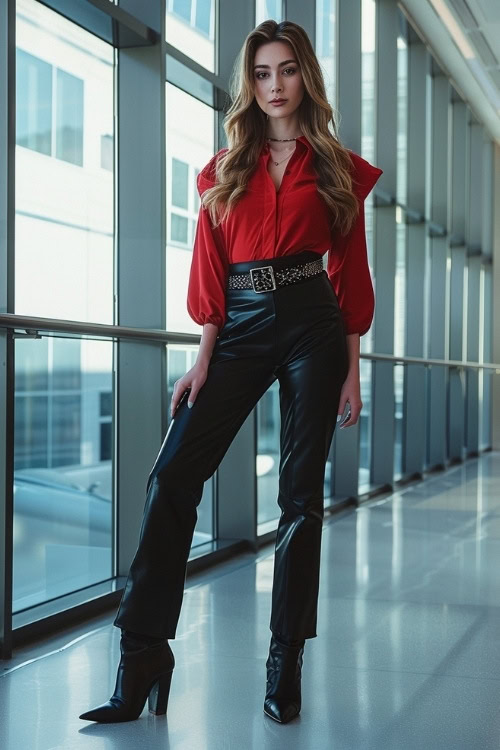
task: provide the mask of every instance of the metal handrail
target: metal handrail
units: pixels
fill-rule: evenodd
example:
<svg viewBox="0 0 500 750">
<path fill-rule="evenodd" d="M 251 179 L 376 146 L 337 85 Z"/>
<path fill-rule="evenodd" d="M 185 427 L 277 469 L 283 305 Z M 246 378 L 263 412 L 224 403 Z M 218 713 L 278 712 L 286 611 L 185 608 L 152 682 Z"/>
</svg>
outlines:
<svg viewBox="0 0 500 750">
<path fill-rule="evenodd" d="M 165 344 L 184 344 L 195 345 L 200 343 L 201 334 L 196 334 L 169 332 L 159 329 L 145 329 L 132 327 L 37 317 L 8 313 L 0 314 L 0 328 L 11 330 L 25 330 L 25 335 L 37 337 L 40 331 L 47 333 L 60 333 L 95 337 L 115 340 L 128 339 L 146 342 L 155 342 Z M 360 352 L 360 358 L 379 361 L 387 361 L 400 364 L 418 364 L 428 366 L 444 366 L 452 368 L 469 369 L 491 369 L 500 375 L 500 364 L 490 363 L 480 363 L 467 361 L 424 358 L 377 353 L 368 353 Z"/>
</svg>

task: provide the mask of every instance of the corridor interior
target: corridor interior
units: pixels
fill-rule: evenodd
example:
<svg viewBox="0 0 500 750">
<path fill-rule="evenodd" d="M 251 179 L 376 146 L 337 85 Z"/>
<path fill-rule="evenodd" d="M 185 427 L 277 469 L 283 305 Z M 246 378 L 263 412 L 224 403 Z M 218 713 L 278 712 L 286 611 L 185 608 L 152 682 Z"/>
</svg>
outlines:
<svg viewBox="0 0 500 750">
<path fill-rule="evenodd" d="M 303 750 L 449 750 L 498 749 L 500 741 L 500 452 L 489 452 L 343 513 L 324 518 L 318 637 L 306 642 L 302 682 L 303 704 L 299 718 L 282 726 L 263 714 L 273 563 L 272 545 L 262 549 L 257 556 L 247 554 L 188 578 L 177 639 L 171 641 L 176 660 L 167 717 L 154 717 L 145 709 L 139 720 L 120 724 L 92 724 L 78 719 L 79 714 L 112 695 L 119 654 L 119 630 L 112 625 L 114 611 L 15 652 L 13 659 L 0 664 L 0 747 L 36 750 L 139 750 L 274 750 L 296 748 Z"/>
</svg>

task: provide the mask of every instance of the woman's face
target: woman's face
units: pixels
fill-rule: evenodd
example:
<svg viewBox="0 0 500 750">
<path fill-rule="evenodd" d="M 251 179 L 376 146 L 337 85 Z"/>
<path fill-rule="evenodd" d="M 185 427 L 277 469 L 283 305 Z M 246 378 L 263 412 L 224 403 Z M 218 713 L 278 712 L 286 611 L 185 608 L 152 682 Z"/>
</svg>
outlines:
<svg viewBox="0 0 500 750">
<path fill-rule="evenodd" d="M 277 118 L 290 116 L 298 107 L 303 99 L 304 91 L 304 85 L 300 68 L 290 45 L 283 42 L 275 41 L 263 44 L 256 51 L 253 71 L 256 101 L 262 110 L 271 117 Z M 271 103 L 276 99 L 280 99 L 281 103 Z"/>
</svg>

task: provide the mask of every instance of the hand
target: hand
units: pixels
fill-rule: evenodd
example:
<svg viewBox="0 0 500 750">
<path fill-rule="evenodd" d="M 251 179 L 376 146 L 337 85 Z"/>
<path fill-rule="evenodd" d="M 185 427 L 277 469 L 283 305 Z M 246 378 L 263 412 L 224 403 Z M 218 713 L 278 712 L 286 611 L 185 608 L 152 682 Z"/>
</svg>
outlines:
<svg viewBox="0 0 500 750">
<path fill-rule="evenodd" d="M 188 408 L 192 408 L 197 397 L 198 393 L 205 382 L 207 377 L 207 366 L 198 361 L 187 373 L 174 383 L 173 395 L 171 401 L 171 417 L 174 417 L 178 405 L 185 392 L 188 390 Z"/>
<path fill-rule="evenodd" d="M 339 426 L 341 429 L 355 424 L 358 420 L 360 412 L 363 406 L 360 395 L 360 383 L 359 372 L 355 371 L 349 373 L 342 387 L 339 404 L 337 421 L 339 421 L 344 411 L 347 401 L 349 404 L 349 409 L 347 413 L 346 418 Z"/>
</svg>

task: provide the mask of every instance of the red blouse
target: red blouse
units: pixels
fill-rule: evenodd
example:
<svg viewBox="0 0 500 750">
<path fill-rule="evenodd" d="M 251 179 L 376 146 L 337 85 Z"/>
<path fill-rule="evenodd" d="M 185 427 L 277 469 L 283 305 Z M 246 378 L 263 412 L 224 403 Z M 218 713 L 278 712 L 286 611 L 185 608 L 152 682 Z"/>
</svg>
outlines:
<svg viewBox="0 0 500 750">
<path fill-rule="evenodd" d="M 229 217 L 217 227 L 213 227 L 207 209 L 200 205 L 188 285 L 187 310 L 192 319 L 200 325 L 209 322 L 222 328 L 225 321 L 225 289 L 229 263 L 278 257 L 309 249 L 322 255 L 328 251 L 327 273 L 337 297 L 347 333 L 365 334 L 370 328 L 374 311 L 374 295 L 367 255 L 364 215 L 364 200 L 383 172 L 354 152 L 350 152 L 353 168 L 353 189 L 360 203 L 359 215 L 347 236 L 330 231 L 327 206 L 316 188 L 316 176 L 312 165 L 314 150 L 304 135 L 296 139 L 296 148 L 289 160 L 278 192 L 267 169 L 270 153 L 268 145 L 264 146 L 245 193 L 233 209 Z M 221 149 L 207 164 L 196 178 L 199 195 L 214 184 L 216 159 L 228 149 Z"/>
</svg>

